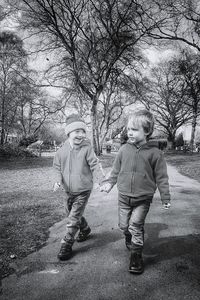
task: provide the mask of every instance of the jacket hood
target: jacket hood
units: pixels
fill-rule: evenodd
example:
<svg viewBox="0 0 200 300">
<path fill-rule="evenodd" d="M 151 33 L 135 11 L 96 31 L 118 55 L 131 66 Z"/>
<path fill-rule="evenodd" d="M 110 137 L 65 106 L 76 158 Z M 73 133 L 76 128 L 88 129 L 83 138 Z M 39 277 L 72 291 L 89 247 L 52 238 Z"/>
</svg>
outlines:
<svg viewBox="0 0 200 300">
<path fill-rule="evenodd" d="M 158 141 L 154 140 L 149 140 L 148 142 L 144 144 L 140 147 L 138 148 L 144 149 L 156 148 L 154 147 L 159 148 L 159 144 Z M 127 143 L 136 147 L 137 149 L 138 147 L 133 143 L 131 143 L 128 139 Z"/>
</svg>

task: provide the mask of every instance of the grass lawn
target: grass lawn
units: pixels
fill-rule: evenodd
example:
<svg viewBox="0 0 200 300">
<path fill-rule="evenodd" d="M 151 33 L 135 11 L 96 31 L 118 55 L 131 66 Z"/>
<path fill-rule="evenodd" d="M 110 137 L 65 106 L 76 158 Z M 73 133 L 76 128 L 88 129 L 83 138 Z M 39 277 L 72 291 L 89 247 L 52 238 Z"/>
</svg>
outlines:
<svg viewBox="0 0 200 300">
<path fill-rule="evenodd" d="M 49 229 L 52 225 L 61 220 L 65 217 L 63 205 L 64 192 L 59 191 L 55 195 L 52 191 L 53 180 L 52 163 L 53 158 L 43 157 L 45 158 L 31 158 L 15 160 L 0 161 L 0 256 L 0 276 L 5 277 L 13 272 L 12 266 L 13 256 L 19 259 L 24 257 L 40 248 L 45 244 L 49 234 Z M 200 181 L 200 154 L 172 154 L 166 154 L 166 159 L 168 163 L 176 166 L 181 173 L 189 176 Z M 100 160 L 104 168 L 111 167 L 115 155 L 108 154 L 102 156 Z"/>
<path fill-rule="evenodd" d="M 194 154 L 188 153 L 175 152 L 173 153 L 168 153 L 165 155 L 167 163 L 168 163 L 176 167 L 181 174 L 188 176 L 191 178 L 195 179 L 200 182 L 200 153 L 192 153 Z"/>
<path fill-rule="evenodd" d="M 64 195 L 63 191 L 52 192 L 53 180 L 52 164 L 53 158 L 43 157 L 45 158 L 32 158 L 8 160 L 0 161 L 0 278 L 9 275 L 14 271 L 11 266 L 14 258 L 20 259 L 37 250 L 45 244 L 49 234 L 49 229 L 52 225 L 61 220 L 65 217 L 63 203 L 63 199 Z M 105 155 L 100 159 L 104 168 L 111 166 L 114 159 L 114 155 Z"/>
</svg>

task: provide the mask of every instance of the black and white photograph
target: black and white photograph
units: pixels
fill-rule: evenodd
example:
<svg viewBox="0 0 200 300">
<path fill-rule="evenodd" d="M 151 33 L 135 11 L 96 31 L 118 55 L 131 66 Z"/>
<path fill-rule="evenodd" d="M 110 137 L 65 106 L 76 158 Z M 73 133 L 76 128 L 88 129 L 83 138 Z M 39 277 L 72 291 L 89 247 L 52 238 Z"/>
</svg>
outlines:
<svg viewBox="0 0 200 300">
<path fill-rule="evenodd" d="M 200 0 L 0 0 L 0 299 L 5 300 L 200 300 L 200 63 Z"/>
</svg>

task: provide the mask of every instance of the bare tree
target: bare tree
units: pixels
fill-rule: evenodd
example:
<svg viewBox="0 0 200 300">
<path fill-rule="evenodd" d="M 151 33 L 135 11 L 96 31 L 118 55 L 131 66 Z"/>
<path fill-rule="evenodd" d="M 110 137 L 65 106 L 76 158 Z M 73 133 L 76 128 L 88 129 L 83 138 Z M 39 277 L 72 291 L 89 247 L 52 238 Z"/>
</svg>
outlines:
<svg viewBox="0 0 200 300">
<path fill-rule="evenodd" d="M 190 143 L 190 147 L 193 152 L 193 149 L 194 143 L 197 121 L 197 119 L 200 114 L 200 57 L 199 55 L 187 50 L 187 51 L 182 52 L 180 57 L 177 61 L 177 66 L 179 74 L 183 76 L 183 80 L 185 81 L 186 88 L 185 92 L 186 96 L 185 103 L 192 112 L 192 127 Z"/>
<path fill-rule="evenodd" d="M 151 96 L 148 105 L 155 114 L 155 118 L 160 130 L 164 132 L 167 135 L 168 139 L 172 146 L 172 148 L 175 148 L 175 143 L 176 133 L 179 128 L 190 120 L 192 116 L 192 112 L 185 103 L 186 97 L 186 89 L 184 80 L 180 76 L 176 76 L 177 72 L 177 68 L 174 65 L 174 61 L 170 61 L 168 62 L 162 63 L 152 70 L 152 80 L 150 83 L 149 93 Z"/>
<path fill-rule="evenodd" d="M 17 104 L 16 104 L 18 100 L 16 90 L 18 86 L 20 79 L 19 72 L 23 72 L 26 67 L 27 58 L 25 50 L 23 48 L 23 44 L 20 38 L 15 34 L 11 32 L 2 32 L 0 35 L 0 110 L 1 120 L 0 118 L 1 124 L 1 139 L 0 143 L 3 145 L 5 138 L 5 134 L 9 127 L 9 122 L 14 118 L 16 110 Z"/>
<path fill-rule="evenodd" d="M 6 141 L 6 136 L 12 131 L 17 131 L 17 133 L 26 136 L 37 132 L 48 117 L 54 113 L 62 109 L 61 103 L 55 100 L 51 101 L 49 97 L 43 92 L 32 82 L 35 75 L 28 67 L 27 60 L 27 54 L 23 47 L 23 42 L 17 35 L 12 32 L 6 32 L 8 31 L 0 33 L 0 92 L 1 138 L 1 145 Z"/>
<path fill-rule="evenodd" d="M 51 114 L 54 113 L 52 108 L 48 100 L 48 96 L 44 94 L 40 91 L 30 91 L 29 89 L 29 94 L 24 97 L 19 100 L 21 100 L 18 105 L 17 115 L 18 129 L 24 137 L 30 136 L 31 135 L 35 135 L 39 131 L 41 127 Z"/>
<path fill-rule="evenodd" d="M 179 42 L 186 44 L 191 47 L 191 46 L 200 51 L 200 4 L 199 0 L 175 0 L 177 1 L 169 0 L 158 0 L 160 1 L 153 0 L 149 0 L 152 4 L 152 11 L 154 11 L 154 21 L 155 26 L 153 30 L 149 32 L 149 36 L 155 40 L 160 41 Z"/>
<path fill-rule="evenodd" d="M 22 4 L 20 8 L 22 13 L 21 24 L 22 28 L 30 32 L 34 35 L 42 37 L 42 42 L 39 47 L 41 51 L 47 50 L 54 53 L 54 60 L 46 76 L 54 75 L 54 79 L 60 82 L 64 82 L 64 86 L 69 86 L 80 89 L 89 103 L 91 115 L 94 147 L 97 153 L 99 153 L 99 144 L 98 137 L 99 133 L 98 122 L 98 106 L 99 100 L 112 75 L 117 70 L 121 72 L 127 71 L 132 62 L 139 57 L 135 54 L 136 46 L 148 31 L 151 30 L 152 22 L 148 26 L 144 26 L 142 19 L 147 18 L 147 14 L 137 1 L 128 0 L 124 1 L 120 0 L 108 0 L 104 1 L 100 0 L 95 1 L 91 0 L 60 0 L 56 1 L 44 0 L 21 0 Z"/>
<path fill-rule="evenodd" d="M 1 0 L 0 7 L 0 22 L 4 20 L 14 12 L 12 11 L 11 13 L 11 9 L 10 6 L 8 6 L 4 0 Z"/>
</svg>

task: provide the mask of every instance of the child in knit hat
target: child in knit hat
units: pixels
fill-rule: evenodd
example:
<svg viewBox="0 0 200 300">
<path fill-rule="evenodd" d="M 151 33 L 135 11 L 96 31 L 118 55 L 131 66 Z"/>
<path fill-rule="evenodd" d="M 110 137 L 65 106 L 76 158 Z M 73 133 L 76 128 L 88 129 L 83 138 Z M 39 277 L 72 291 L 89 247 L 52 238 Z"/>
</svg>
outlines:
<svg viewBox="0 0 200 300">
<path fill-rule="evenodd" d="M 64 238 L 61 242 L 61 248 L 58 257 L 61 260 L 68 260 L 72 255 L 72 246 L 75 240 L 75 236 L 78 230 L 80 230 L 76 241 L 81 242 L 86 240 L 91 231 L 86 220 L 83 216 L 84 210 L 88 201 L 93 185 L 93 173 L 100 167 L 96 156 L 90 143 L 86 138 L 86 123 L 77 115 L 72 114 L 67 118 L 65 132 L 68 138 L 62 147 L 56 152 L 53 163 L 56 178 L 54 186 L 54 192 L 62 185 L 66 192 L 66 210 L 67 216 L 66 233 Z"/>
</svg>

